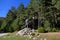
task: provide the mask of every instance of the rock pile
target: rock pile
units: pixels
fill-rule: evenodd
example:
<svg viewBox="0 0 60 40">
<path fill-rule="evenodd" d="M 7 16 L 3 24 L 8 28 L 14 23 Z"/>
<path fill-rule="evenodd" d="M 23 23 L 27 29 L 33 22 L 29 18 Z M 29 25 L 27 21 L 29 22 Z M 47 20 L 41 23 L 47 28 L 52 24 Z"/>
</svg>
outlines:
<svg viewBox="0 0 60 40">
<path fill-rule="evenodd" d="M 36 34 L 34 29 L 31 30 L 30 28 L 25 28 L 21 30 L 15 35 L 18 35 L 31 38 L 36 38 L 41 36 L 37 33 Z"/>
<path fill-rule="evenodd" d="M 30 33 L 31 29 L 29 28 L 25 28 L 21 30 L 15 35 L 20 35 L 20 36 L 24 35 L 28 35 Z"/>
</svg>

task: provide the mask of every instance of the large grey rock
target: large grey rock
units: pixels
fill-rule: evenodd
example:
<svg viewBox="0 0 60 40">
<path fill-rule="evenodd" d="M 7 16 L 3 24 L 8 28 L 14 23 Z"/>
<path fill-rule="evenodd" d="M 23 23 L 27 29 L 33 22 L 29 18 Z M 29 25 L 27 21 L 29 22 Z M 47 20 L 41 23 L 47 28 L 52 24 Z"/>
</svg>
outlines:
<svg viewBox="0 0 60 40">
<path fill-rule="evenodd" d="M 25 28 L 19 31 L 18 32 L 16 35 L 25 35 L 29 34 L 29 33 L 31 29 L 29 28 Z"/>
<path fill-rule="evenodd" d="M 8 35 L 8 33 L 0 33 L 0 37 Z"/>
</svg>

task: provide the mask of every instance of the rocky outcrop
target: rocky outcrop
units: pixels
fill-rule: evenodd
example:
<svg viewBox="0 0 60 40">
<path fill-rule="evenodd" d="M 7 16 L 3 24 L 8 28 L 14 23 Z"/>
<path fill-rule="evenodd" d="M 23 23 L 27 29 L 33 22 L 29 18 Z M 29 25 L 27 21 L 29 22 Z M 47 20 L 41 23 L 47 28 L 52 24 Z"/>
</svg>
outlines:
<svg viewBox="0 0 60 40">
<path fill-rule="evenodd" d="M 19 31 L 18 32 L 16 35 L 28 35 L 30 33 L 31 29 L 29 28 L 25 28 Z"/>
</svg>

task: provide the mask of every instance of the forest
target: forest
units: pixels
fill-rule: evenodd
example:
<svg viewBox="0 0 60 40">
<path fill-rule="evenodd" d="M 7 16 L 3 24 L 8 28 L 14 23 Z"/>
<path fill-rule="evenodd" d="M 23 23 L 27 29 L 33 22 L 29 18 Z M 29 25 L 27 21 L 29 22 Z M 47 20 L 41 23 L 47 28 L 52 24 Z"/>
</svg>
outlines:
<svg viewBox="0 0 60 40">
<path fill-rule="evenodd" d="M 45 31 L 50 31 L 48 32 L 52 31 L 57 32 L 55 31 L 60 31 L 60 0 L 30 0 L 30 2 L 25 8 L 22 2 L 21 4 L 20 4 L 18 8 L 17 8 L 13 6 L 11 8 L 8 12 L 5 18 L 1 17 L 0 18 L 0 32 L 12 32 L 20 30 L 24 28 L 25 28 L 25 19 L 28 18 L 29 20 L 29 21 L 28 24 L 29 22 L 28 27 L 29 27 L 33 29 L 33 25 L 35 30 L 36 29 L 37 30 L 38 29 L 43 30 L 44 27 Z M 34 19 L 31 18 L 34 17 Z"/>
</svg>

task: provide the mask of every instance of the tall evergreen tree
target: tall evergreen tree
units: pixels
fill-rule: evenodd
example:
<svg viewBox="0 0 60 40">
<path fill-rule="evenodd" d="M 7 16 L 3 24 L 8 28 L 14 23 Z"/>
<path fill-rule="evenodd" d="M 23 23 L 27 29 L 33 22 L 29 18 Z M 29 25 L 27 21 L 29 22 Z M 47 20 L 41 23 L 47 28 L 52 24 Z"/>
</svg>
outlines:
<svg viewBox="0 0 60 40">
<path fill-rule="evenodd" d="M 19 27 L 22 27 L 23 29 L 24 25 L 24 18 L 25 10 L 24 12 L 25 9 L 23 4 L 19 4 L 21 5 L 18 7 L 17 13 L 17 17 L 19 21 L 18 25 L 19 23 Z"/>
</svg>

